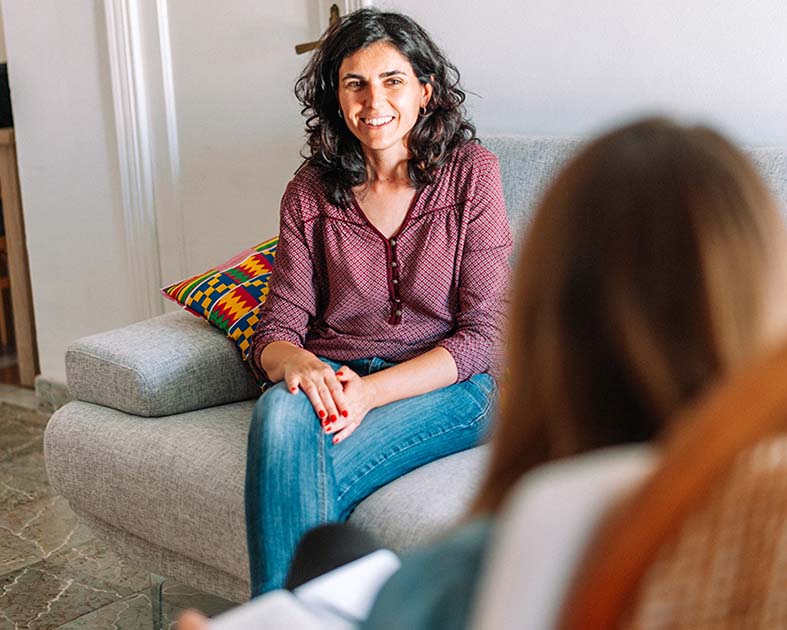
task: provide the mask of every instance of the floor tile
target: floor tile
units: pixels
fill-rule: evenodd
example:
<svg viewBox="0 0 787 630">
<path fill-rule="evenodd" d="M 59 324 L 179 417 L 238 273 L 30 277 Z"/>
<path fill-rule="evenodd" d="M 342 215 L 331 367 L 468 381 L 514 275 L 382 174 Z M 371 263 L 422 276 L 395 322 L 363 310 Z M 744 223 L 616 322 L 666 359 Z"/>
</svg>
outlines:
<svg viewBox="0 0 787 630">
<path fill-rule="evenodd" d="M 52 413 L 39 412 L 35 407 L 30 408 L 25 404 L 17 404 L 0 390 L 0 417 L 6 417 L 13 418 L 26 425 L 44 429 Z M 26 392 L 34 397 L 36 395 L 31 392 Z M 21 394 L 21 398 L 27 398 Z"/>
<path fill-rule="evenodd" d="M 101 628 L 111 628 L 119 630 L 152 630 L 152 615 L 149 597 L 144 593 L 137 593 L 84 615 L 58 627 L 58 630 L 93 630 Z"/>
<path fill-rule="evenodd" d="M 43 429 L 37 425 L 31 425 L 24 422 L 15 417 L 0 414 L 0 460 L 5 461 L 10 459 L 18 454 L 26 451 L 36 445 L 43 443 Z"/>
<path fill-rule="evenodd" d="M 38 410 L 38 399 L 34 390 L 27 388 L 4 383 L 0 383 L 0 401 L 21 407 L 31 410 Z"/>
<path fill-rule="evenodd" d="M 147 575 L 123 562 L 96 540 L 74 548 L 67 549 L 45 560 L 0 578 L 0 619 L 19 626 L 34 629 L 54 628 L 98 610 L 110 604 L 117 603 L 147 587 Z M 95 624 L 95 628 L 110 627 Z"/>
<path fill-rule="evenodd" d="M 111 628 L 119 630 L 153 630 L 151 602 L 148 592 L 140 592 L 87 614 L 58 627 L 57 630 L 94 630 L 100 628 Z M 174 630 L 176 626 L 178 617 L 184 609 L 174 605 L 165 600 L 162 604 L 162 628 L 169 630 Z"/>
<path fill-rule="evenodd" d="M 3 406 L 0 404 L 0 474 L 4 473 L 48 483 L 43 453 L 43 427 L 33 424 L 28 424 L 16 416 L 2 415 Z M 3 509 L 0 503 L 0 510 Z"/>
<path fill-rule="evenodd" d="M 214 616 L 229 609 L 237 606 L 238 604 L 224 599 L 217 596 L 204 593 L 189 586 L 181 584 L 173 580 L 166 580 L 164 583 L 163 594 L 164 601 L 171 607 L 183 610 L 189 608 L 193 608 L 199 610 L 208 616 Z"/>
<path fill-rule="evenodd" d="M 0 574 L 30 564 L 30 557 L 40 560 L 45 560 L 62 550 L 81 544 L 93 539 L 93 534 L 86 526 L 82 524 L 71 510 L 66 500 L 58 495 L 41 500 L 25 504 L 11 511 L 0 512 Z"/>
<path fill-rule="evenodd" d="M 8 471 L 0 470 L 0 513 L 14 510 L 20 506 L 54 496 L 51 488 L 48 483 L 38 480 L 23 477 L 19 477 Z"/>
</svg>

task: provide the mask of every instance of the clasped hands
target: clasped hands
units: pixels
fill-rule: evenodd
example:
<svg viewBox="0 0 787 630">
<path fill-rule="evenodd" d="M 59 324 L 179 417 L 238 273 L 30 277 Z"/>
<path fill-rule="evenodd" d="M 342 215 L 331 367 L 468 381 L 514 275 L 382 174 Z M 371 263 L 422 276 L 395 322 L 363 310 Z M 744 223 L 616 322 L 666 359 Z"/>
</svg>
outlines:
<svg viewBox="0 0 787 630">
<path fill-rule="evenodd" d="M 345 365 L 335 371 L 309 351 L 301 350 L 289 356 L 283 366 L 284 380 L 289 391 L 295 395 L 299 389 L 306 394 L 319 418 L 324 432 L 333 435 L 332 442 L 336 444 L 347 438 L 361 423 L 367 414 L 374 406 L 374 388 L 362 377 Z"/>
</svg>

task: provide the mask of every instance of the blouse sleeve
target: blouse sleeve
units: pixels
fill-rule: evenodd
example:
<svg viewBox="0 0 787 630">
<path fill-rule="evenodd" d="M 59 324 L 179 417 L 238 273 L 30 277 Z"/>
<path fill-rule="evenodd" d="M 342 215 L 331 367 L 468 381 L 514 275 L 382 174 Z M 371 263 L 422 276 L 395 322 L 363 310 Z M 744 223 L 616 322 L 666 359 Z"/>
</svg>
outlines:
<svg viewBox="0 0 787 630">
<path fill-rule="evenodd" d="M 260 356 L 266 345 L 274 341 L 286 341 L 303 348 L 308 323 L 316 316 L 317 295 L 312 255 L 305 236 L 301 193 L 291 182 L 285 191 L 281 203 L 279 240 L 267 298 L 260 310 L 260 321 L 252 338 L 249 364 L 255 376 L 262 381 L 270 381 L 260 364 Z"/>
<path fill-rule="evenodd" d="M 499 367 L 499 349 L 504 325 L 509 271 L 509 259 L 512 249 L 512 240 L 506 212 L 498 161 L 490 154 L 491 159 L 478 175 L 473 196 L 467 203 L 465 210 L 468 222 L 459 274 L 459 299 L 455 333 L 436 344 L 450 352 L 457 366 L 459 382 L 475 374 L 492 371 Z"/>
</svg>

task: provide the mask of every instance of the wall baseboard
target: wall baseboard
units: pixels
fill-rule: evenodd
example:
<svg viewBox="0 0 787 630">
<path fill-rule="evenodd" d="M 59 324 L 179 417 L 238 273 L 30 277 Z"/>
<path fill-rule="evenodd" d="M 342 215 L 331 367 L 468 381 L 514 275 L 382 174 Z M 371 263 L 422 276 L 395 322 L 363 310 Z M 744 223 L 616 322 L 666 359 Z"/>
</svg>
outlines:
<svg viewBox="0 0 787 630">
<path fill-rule="evenodd" d="M 52 413 L 72 400 L 74 400 L 66 384 L 49 379 L 39 374 L 35 379 L 35 391 L 38 407 L 38 411 L 42 413 Z"/>
</svg>

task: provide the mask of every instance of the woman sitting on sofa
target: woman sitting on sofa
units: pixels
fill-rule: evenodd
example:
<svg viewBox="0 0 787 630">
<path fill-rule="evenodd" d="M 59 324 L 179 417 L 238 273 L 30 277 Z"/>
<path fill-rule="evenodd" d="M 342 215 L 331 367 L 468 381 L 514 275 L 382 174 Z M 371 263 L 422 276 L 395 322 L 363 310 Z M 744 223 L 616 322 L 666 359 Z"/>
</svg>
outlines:
<svg viewBox="0 0 787 630">
<path fill-rule="evenodd" d="M 512 246 L 496 157 L 477 143 L 473 126 L 465 119 L 458 73 L 422 28 L 406 16 L 365 8 L 342 18 L 330 28 L 295 87 L 307 119 L 308 157 L 287 187 L 282 200 L 278 250 L 270 288 L 252 344 L 252 366 L 270 385 L 256 405 L 249 434 L 245 500 L 252 595 L 283 587 L 294 548 L 305 531 L 321 523 L 346 520 L 357 504 L 381 486 L 428 462 L 477 445 L 487 432 L 497 383 L 489 373 L 495 362 Z"/>
<path fill-rule="evenodd" d="M 383 586 L 363 628 L 465 628 L 477 593 L 477 581 L 494 533 L 495 516 L 519 479 L 539 464 L 606 446 L 657 439 L 678 410 L 704 392 L 709 386 L 782 340 L 787 332 L 787 234 L 773 199 L 748 159 L 721 135 L 707 128 L 683 126 L 655 118 L 632 124 L 607 134 L 586 146 L 567 164 L 546 192 L 528 229 L 514 279 L 514 291 L 507 350 L 508 379 L 504 387 L 502 411 L 494 436 L 490 469 L 467 521 L 438 543 L 404 559 L 400 570 Z M 184 628 L 200 627 L 193 617 Z"/>
</svg>

